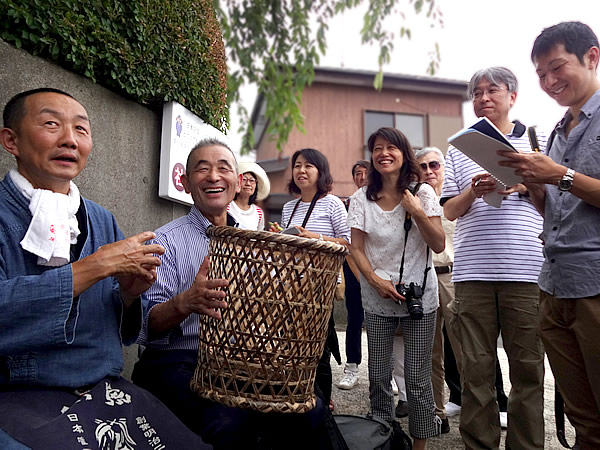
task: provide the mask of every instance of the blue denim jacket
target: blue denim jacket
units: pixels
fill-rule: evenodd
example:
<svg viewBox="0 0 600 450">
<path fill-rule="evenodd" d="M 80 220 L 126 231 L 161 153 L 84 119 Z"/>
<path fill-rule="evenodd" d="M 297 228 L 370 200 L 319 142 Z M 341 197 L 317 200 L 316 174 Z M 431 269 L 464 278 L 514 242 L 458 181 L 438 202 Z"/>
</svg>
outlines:
<svg viewBox="0 0 600 450">
<path fill-rule="evenodd" d="M 7 175 L 0 183 L 0 385 L 11 384 L 53 386 L 74 388 L 94 384 L 106 376 L 118 376 L 123 368 L 122 342 L 131 343 L 137 338 L 141 325 L 141 305 L 137 305 L 140 320 L 125 321 L 128 325 L 121 328 L 123 309 L 117 281 L 111 276 L 95 284 L 78 297 L 73 298 L 72 264 L 56 268 L 37 265 L 37 256 L 23 250 L 20 245 L 32 218 L 27 201 Z M 80 259 L 90 255 L 101 246 L 124 238 L 112 214 L 95 203 L 82 198 L 87 224 L 88 235 L 81 251 Z"/>
</svg>

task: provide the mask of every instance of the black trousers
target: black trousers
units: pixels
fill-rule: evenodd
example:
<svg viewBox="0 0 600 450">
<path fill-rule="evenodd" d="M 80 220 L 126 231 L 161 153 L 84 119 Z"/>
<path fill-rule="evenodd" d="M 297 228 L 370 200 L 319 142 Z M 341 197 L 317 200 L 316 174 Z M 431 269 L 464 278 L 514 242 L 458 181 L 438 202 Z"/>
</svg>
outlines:
<svg viewBox="0 0 600 450">
<path fill-rule="evenodd" d="M 214 446 L 214 450 L 275 450 L 283 448 L 298 450 L 314 449 L 323 450 L 329 449 L 331 445 L 325 423 L 324 404 L 317 397 L 317 406 L 312 410 L 303 414 L 262 413 L 249 409 L 229 407 L 216 402 L 200 398 L 189 388 L 196 364 L 196 351 L 184 350 L 158 351 L 146 348 L 135 367 L 132 377 L 134 383 L 148 390 L 161 400 L 193 431 Z"/>
<path fill-rule="evenodd" d="M 346 362 L 350 363 L 361 364 L 361 344 L 362 330 L 364 319 L 364 310 L 362 305 L 360 283 L 356 278 L 350 268 L 347 262 L 344 262 L 343 268 L 345 283 L 345 302 L 347 314 L 346 338 L 345 342 Z"/>
<path fill-rule="evenodd" d="M 331 358 L 332 354 L 338 364 L 341 364 L 341 358 L 334 320 L 332 314 L 328 323 L 328 334 L 325 346 L 324 351 L 319 361 L 316 372 L 315 383 L 318 386 L 325 404 L 328 405 L 331 399 L 332 389 L 332 381 Z"/>
</svg>

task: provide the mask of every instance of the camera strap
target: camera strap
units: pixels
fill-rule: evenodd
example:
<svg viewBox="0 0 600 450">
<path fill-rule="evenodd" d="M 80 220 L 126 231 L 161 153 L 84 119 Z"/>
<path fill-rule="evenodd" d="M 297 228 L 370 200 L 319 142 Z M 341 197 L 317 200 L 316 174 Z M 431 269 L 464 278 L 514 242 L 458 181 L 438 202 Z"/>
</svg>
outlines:
<svg viewBox="0 0 600 450">
<path fill-rule="evenodd" d="M 404 267 L 405 254 L 407 242 L 409 232 L 412 227 L 412 220 L 411 215 L 407 210 L 405 217 L 404 225 L 405 235 L 402 257 L 401 258 L 401 263 L 399 273 L 399 283 L 401 283 L 403 275 Z M 432 268 L 428 266 L 429 256 L 429 247 L 427 244 L 426 253 L 426 260 L 424 273 L 422 287 L 424 293 L 425 289 L 428 273 Z M 418 182 L 411 191 L 412 195 L 416 195 L 420 187 L 424 183 Z"/>
</svg>

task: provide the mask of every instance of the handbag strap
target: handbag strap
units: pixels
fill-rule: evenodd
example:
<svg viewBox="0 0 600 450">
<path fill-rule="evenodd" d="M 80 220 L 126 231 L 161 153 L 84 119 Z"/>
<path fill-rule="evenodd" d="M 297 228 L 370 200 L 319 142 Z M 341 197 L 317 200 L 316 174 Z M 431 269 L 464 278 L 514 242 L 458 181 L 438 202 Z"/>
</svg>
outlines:
<svg viewBox="0 0 600 450">
<path fill-rule="evenodd" d="M 306 213 L 302 224 L 302 228 L 305 228 L 311 214 L 317 201 L 321 195 L 321 193 L 317 191 L 313 197 L 310 204 L 309 208 Z M 297 209 L 300 202 L 301 202 L 301 197 L 296 203 L 288 221 L 286 228 L 289 228 L 292 219 Z"/>
</svg>

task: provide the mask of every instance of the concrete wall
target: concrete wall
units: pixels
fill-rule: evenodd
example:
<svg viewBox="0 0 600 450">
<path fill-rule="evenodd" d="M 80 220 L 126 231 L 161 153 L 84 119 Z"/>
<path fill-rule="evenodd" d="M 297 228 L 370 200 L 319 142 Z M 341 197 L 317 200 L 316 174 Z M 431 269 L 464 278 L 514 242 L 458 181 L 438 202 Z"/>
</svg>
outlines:
<svg viewBox="0 0 600 450">
<path fill-rule="evenodd" d="M 70 93 L 86 108 L 91 120 L 93 148 L 85 170 L 75 181 L 83 196 L 98 203 L 112 212 L 125 235 L 130 236 L 146 230 L 152 230 L 188 212 L 188 207 L 158 198 L 158 179 L 161 125 L 161 110 L 156 111 L 120 96 L 90 81 L 63 69 L 45 60 L 32 56 L 26 52 L 15 48 L 0 40 L 0 97 L 0 110 L 13 95 L 25 90 L 42 87 L 52 87 Z M 5 151 L 0 151 L 0 177 L 16 165 L 14 157 Z M 134 346 L 128 350 L 126 375 L 130 373 L 132 357 L 137 351 Z"/>
</svg>

